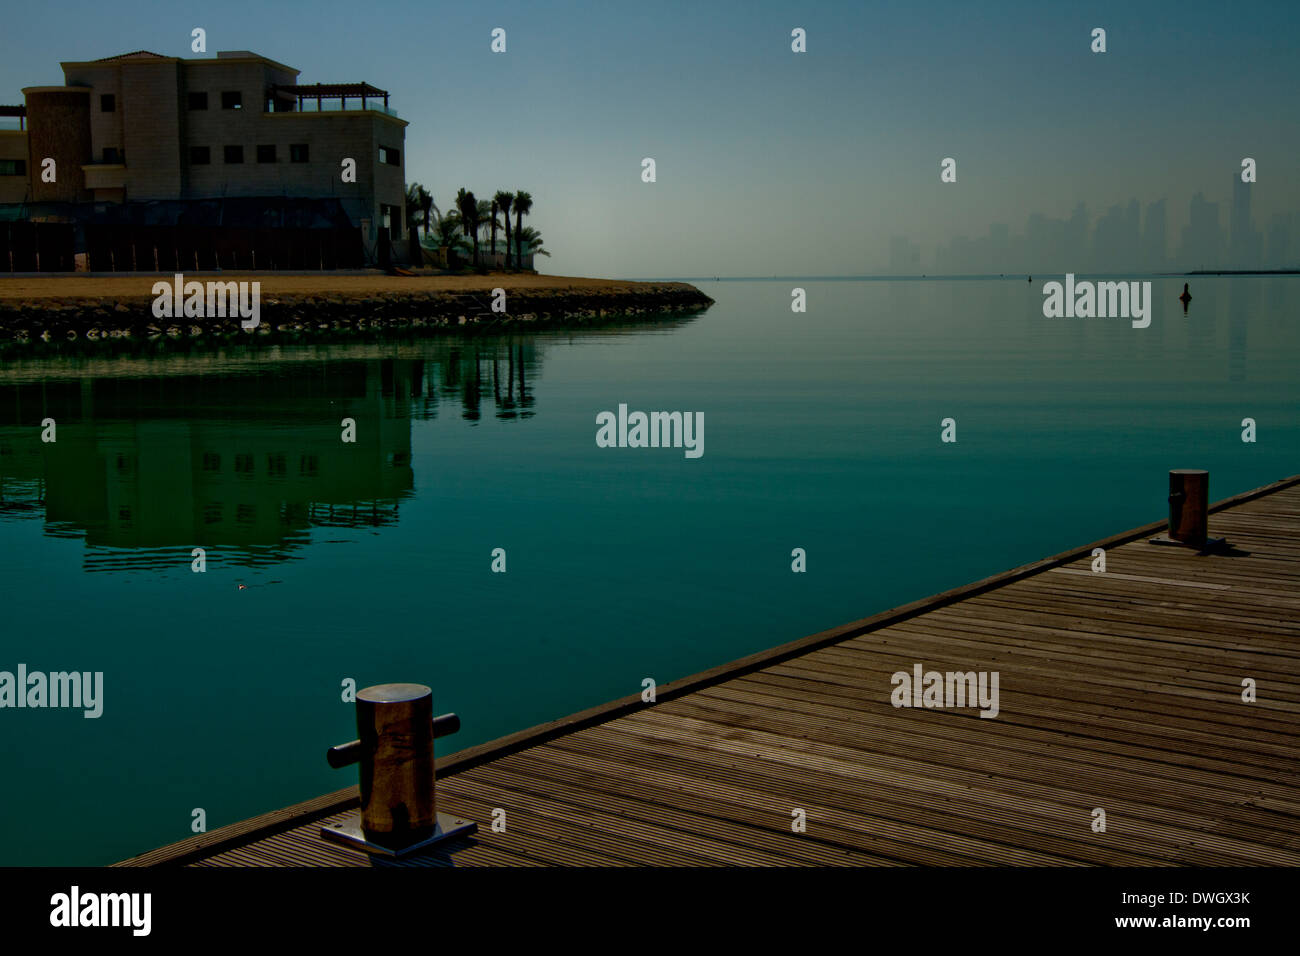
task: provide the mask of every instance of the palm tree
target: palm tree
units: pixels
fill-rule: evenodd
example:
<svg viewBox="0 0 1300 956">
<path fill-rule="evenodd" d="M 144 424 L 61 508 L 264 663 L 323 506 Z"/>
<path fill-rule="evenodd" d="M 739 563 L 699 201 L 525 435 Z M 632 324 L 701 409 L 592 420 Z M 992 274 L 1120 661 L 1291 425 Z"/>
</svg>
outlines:
<svg viewBox="0 0 1300 956">
<path fill-rule="evenodd" d="M 433 196 L 420 186 L 421 198 L 421 209 L 423 217 L 425 236 L 429 234 L 431 226 L 431 216 L 437 218 L 441 218 L 441 212 L 436 203 Z"/>
<path fill-rule="evenodd" d="M 516 216 L 515 230 L 516 252 L 516 264 L 517 268 L 523 269 L 522 248 L 522 218 L 531 212 L 532 204 L 532 197 L 528 192 L 520 190 L 515 194 L 514 209 Z"/>
<path fill-rule="evenodd" d="M 447 266 L 451 265 L 451 256 L 465 253 L 469 244 L 462 231 L 459 215 L 453 211 L 440 218 L 437 223 L 435 242 L 436 246 L 446 248 L 448 252 Z"/>
<path fill-rule="evenodd" d="M 456 207 L 462 231 L 472 240 L 473 254 L 473 261 L 477 265 L 478 257 L 478 228 L 479 222 L 478 203 L 472 191 L 459 188 L 456 198 Z"/>
<path fill-rule="evenodd" d="M 415 183 L 406 185 L 405 200 L 405 212 L 407 224 L 415 228 L 414 224 L 418 221 L 421 200 L 419 194 L 422 187 Z"/>
<path fill-rule="evenodd" d="M 540 255 L 550 257 L 550 252 L 544 249 L 542 236 L 539 231 L 530 226 L 524 228 L 521 232 L 521 237 L 524 245 L 526 245 L 529 253 L 535 256 Z"/>
<path fill-rule="evenodd" d="M 440 213 L 431 194 L 420 183 L 412 183 L 407 186 L 405 202 L 407 219 L 408 224 L 417 222 L 422 219 L 424 232 L 426 237 L 431 233 L 431 212 Z"/>
<path fill-rule="evenodd" d="M 498 191 L 495 195 L 494 199 L 503 216 L 506 240 L 506 254 L 505 267 L 509 269 L 512 231 L 510 217 L 511 209 L 515 198 L 513 193 L 506 191 Z"/>
<path fill-rule="evenodd" d="M 499 223 L 496 222 L 492 207 L 492 202 L 487 200 L 477 200 L 478 223 L 478 227 L 484 235 L 485 240 L 493 225 L 499 228 Z M 489 251 L 495 252 L 495 248 Z"/>
<path fill-rule="evenodd" d="M 495 254 L 497 245 L 496 236 L 499 224 L 497 219 L 498 207 L 495 197 L 491 202 L 490 211 L 491 221 L 490 225 L 491 229 L 490 244 L 492 253 Z"/>
<path fill-rule="evenodd" d="M 462 250 L 468 247 L 468 242 L 461 229 L 460 219 L 458 213 L 452 212 L 438 219 L 434 241 L 437 246 L 458 250 Z"/>
</svg>

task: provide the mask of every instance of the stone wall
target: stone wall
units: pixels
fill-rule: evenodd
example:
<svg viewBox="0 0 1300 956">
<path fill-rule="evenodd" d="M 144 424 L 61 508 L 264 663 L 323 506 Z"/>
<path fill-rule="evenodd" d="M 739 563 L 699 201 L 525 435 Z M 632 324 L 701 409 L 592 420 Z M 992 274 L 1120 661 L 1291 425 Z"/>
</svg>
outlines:
<svg viewBox="0 0 1300 956">
<path fill-rule="evenodd" d="M 570 327 L 607 323 L 638 316 L 699 311 L 714 301 L 687 283 L 639 283 L 627 286 L 575 289 L 510 289 L 507 313 L 493 313 L 489 291 L 422 293 L 279 295 L 261 298 L 259 328 L 243 331 L 238 318 L 158 319 L 152 313 L 152 296 L 133 296 L 116 299 L 51 299 L 0 302 L 0 346 L 20 344 L 175 339 L 218 342 L 252 336 L 289 342 L 389 334 L 432 334 L 442 331 L 497 331 L 510 328 Z"/>
</svg>

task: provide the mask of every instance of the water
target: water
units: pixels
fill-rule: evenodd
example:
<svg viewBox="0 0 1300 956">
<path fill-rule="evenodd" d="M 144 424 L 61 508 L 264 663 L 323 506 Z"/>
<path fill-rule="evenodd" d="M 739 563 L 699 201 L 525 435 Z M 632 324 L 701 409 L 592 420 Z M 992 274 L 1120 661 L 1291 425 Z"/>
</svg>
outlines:
<svg viewBox="0 0 1300 956">
<path fill-rule="evenodd" d="M 574 333 L 124 359 L 28 359 L 0 364 L 0 577 L 4 606 L 0 669 L 104 671 L 104 712 L 97 720 L 69 710 L 0 710 L 0 864 L 103 864 L 191 835 L 192 810 L 203 808 L 209 829 L 349 785 L 356 771 L 328 769 L 323 750 L 354 737 L 353 707 L 341 701 L 341 682 L 419 681 L 433 686 L 437 711 L 458 711 L 465 729 L 439 745 L 447 753 L 597 704 L 803 636 L 1162 517 L 1169 467 L 1208 467 L 1216 500 L 1299 471 L 1297 281 L 1284 278 L 1196 278 L 1188 317 L 1175 300 L 1183 280 L 1154 280 L 1155 320 L 1143 331 L 1122 320 L 1044 320 L 1040 281 L 807 281 L 808 313 L 790 313 L 790 282 L 700 282 L 718 304 L 702 315 L 661 326 Z M 693 461 L 674 449 L 597 449 L 595 415 L 622 403 L 641 410 L 703 411 L 705 455 Z M 958 443 L 940 443 L 940 419 L 956 419 Z M 807 550 L 808 573 L 790 573 L 792 548 Z M 207 573 L 191 573 L 192 548 L 207 548 Z M 57 443 L 42 444 L 39 421 L 57 420 Z M 508 573 L 491 574 L 492 549 L 506 549 Z M 341 418 L 356 419 L 357 443 L 341 443 Z M 1241 442 L 1242 418 L 1257 420 L 1259 442 Z"/>
</svg>

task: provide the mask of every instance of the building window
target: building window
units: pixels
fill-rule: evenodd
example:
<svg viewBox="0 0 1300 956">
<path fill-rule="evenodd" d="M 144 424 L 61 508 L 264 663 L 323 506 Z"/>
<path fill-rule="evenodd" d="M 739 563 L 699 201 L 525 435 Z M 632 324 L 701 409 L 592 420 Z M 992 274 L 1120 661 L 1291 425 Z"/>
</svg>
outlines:
<svg viewBox="0 0 1300 956">
<path fill-rule="evenodd" d="M 122 153 L 117 148 L 109 147 L 104 147 L 102 153 L 102 162 L 105 164 L 119 164 L 123 163 Z"/>
<path fill-rule="evenodd" d="M 398 150 L 389 147 L 379 146 L 379 163 L 395 166 L 400 165 L 400 154 Z"/>
<path fill-rule="evenodd" d="M 240 91 L 222 91 L 222 109 L 231 109 L 235 110 L 242 109 L 242 95 Z"/>
<path fill-rule="evenodd" d="M 221 465 L 221 458 L 219 453 L 204 452 L 202 458 L 202 470 L 208 472 L 219 472 Z"/>
<path fill-rule="evenodd" d="M 207 92 L 190 92 L 188 95 L 188 108 L 191 110 L 208 110 L 208 96 Z"/>
<path fill-rule="evenodd" d="M 257 163 L 274 163 L 277 161 L 276 150 L 276 145 L 257 145 Z"/>
<path fill-rule="evenodd" d="M 290 161 L 293 163 L 305 163 L 309 162 L 309 153 L 307 144 L 292 144 L 290 147 Z"/>
<path fill-rule="evenodd" d="M 101 112 L 115 112 L 115 94 L 104 94 L 100 96 L 101 108 Z"/>
<path fill-rule="evenodd" d="M 189 152 L 189 157 L 191 165 L 205 165 L 210 164 L 211 160 L 210 153 L 210 147 L 206 146 L 191 146 Z"/>
<path fill-rule="evenodd" d="M 240 164 L 244 161 L 242 144 L 233 146 L 228 145 L 224 147 L 224 162 L 227 164 Z"/>
<path fill-rule="evenodd" d="M 0 176 L 26 176 L 26 161 L 19 159 L 10 159 L 6 160 L 0 159 Z"/>
</svg>

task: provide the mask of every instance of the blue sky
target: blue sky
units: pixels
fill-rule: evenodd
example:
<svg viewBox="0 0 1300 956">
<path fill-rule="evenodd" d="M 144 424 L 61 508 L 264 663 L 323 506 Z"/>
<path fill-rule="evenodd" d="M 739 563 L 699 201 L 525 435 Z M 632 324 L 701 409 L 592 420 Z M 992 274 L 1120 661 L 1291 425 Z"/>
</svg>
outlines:
<svg viewBox="0 0 1300 956">
<path fill-rule="evenodd" d="M 1275 210 L 1300 210 L 1300 124 L 1296 123 L 1300 4 L 1144 3 L 963 3 L 651 2 L 561 3 L 297 2 L 31 4 L 8 22 L 0 46 L 0 102 L 21 102 L 21 87 L 62 82 L 58 61 L 96 58 L 139 49 L 189 57 L 190 29 L 206 28 L 209 54 L 247 48 L 301 69 L 301 82 L 365 81 L 392 91 L 392 104 L 407 121 L 406 178 L 426 184 L 445 207 L 462 184 L 484 197 L 501 188 L 530 190 L 536 203 L 533 219 L 553 253 L 546 271 L 613 276 L 843 274 L 884 270 L 890 236 L 903 235 L 929 249 L 955 235 L 980 236 L 996 221 L 1020 233 L 1032 211 L 1063 218 L 1082 200 L 1094 216 L 1116 203 L 1170 198 L 1170 234 L 1182 227 L 1192 193 L 1225 204 L 1242 156 L 1260 164 L 1253 197 L 1257 226 Z M 939 183 L 940 159 L 957 158 L 958 183 Z M 656 159 L 658 182 L 642 184 L 639 163 L 646 155 Z M 807 29 L 808 53 L 791 53 L 790 30 Z M 508 52 L 490 53 L 490 31 L 507 29 Z M 1093 27 L 1107 29 L 1107 53 L 1088 50 Z"/>
</svg>

